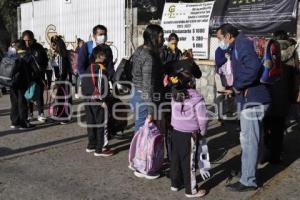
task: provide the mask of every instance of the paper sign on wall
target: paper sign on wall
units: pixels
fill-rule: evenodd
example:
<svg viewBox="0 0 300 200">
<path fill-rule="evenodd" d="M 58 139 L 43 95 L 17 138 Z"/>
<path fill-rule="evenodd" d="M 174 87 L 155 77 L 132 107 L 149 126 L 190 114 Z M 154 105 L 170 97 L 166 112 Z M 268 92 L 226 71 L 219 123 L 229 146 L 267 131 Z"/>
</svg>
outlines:
<svg viewBox="0 0 300 200">
<path fill-rule="evenodd" d="M 209 47 L 208 43 L 209 33 L 209 24 L 213 6 L 215 2 L 208 2 L 204 3 L 166 3 L 164 9 L 161 25 L 164 29 L 166 39 L 171 33 L 176 33 L 180 40 L 178 45 L 180 49 L 193 49 L 194 58 L 201 59 L 208 59 L 209 55 Z"/>
</svg>

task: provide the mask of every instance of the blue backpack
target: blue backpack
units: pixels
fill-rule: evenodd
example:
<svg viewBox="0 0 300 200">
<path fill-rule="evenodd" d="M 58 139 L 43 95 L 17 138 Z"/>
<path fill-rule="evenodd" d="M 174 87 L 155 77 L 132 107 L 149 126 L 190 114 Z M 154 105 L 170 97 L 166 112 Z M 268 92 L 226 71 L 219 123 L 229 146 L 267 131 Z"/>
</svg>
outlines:
<svg viewBox="0 0 300 200">
<path fill-rule="evenodd" d="M 93 41 L 90 41 L 86 43 L 87 45 L 87 49 L 89 58 L 91 58 L 93 50 Z"/>
</svg>

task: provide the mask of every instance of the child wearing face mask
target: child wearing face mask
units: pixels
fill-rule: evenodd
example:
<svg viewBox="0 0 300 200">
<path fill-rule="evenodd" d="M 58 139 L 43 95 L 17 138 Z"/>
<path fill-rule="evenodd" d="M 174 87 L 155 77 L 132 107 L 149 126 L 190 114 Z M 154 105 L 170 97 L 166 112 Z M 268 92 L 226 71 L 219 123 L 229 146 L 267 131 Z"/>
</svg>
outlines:
<svg viewBox="0 0 300 200">
<path fill-rule="evenodd" d="M 177 47 L 179 39 L 177 35 L 175 33 L 171 33 L 168 38 L 168 46 L 164 46 L 161 53 L 161 57 L 163 64 L 165 64 L 172 61 L 177 61 L 181 58 L 182 54 L 181 50 Z"/>
<path fill-rule="evenodd" d="M 108 143 L 106 135 L 107 108 L 105 102 L 109 91 L 109 87 L 106 68 L 107 66 L 107 56 L 108 54 L 106 46 L 102 44 L 94 48 L 91 59 L 91 63 L 85 72 L 84 76 L 81 77 L 82 83 L 82 93 L 87 102 L 85 106 L 87 123 L 88 143 L 86 150 L 87 153 L 94 153 L 94 156 L 101 157 L 107 157 L 113 155 L 113 152 L 107 147 Z"/>
</svg>

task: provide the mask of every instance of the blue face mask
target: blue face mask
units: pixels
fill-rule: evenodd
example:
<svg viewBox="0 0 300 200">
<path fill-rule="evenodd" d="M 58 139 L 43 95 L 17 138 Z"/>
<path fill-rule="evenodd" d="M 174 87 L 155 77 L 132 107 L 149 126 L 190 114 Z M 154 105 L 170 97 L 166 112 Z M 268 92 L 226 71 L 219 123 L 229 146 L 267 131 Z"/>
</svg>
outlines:
<svg viewBox="0 0 300 200">
<path fill-rule="evenodd" d="M 219 45 L 219 47 L 223 50 L 227 50 L 229 46 L 229 45 L 224 42 L 224 40 L 222 40 Z"/>
</svg>

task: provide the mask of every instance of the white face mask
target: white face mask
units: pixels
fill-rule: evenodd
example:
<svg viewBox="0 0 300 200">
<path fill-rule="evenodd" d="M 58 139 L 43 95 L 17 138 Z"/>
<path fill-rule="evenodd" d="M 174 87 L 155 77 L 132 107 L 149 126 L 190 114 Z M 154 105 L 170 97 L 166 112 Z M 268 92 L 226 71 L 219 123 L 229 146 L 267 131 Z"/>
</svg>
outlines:
<svg viewBox="0 0 300 200">
<path fill-rule="evenodd" d="M 107 36 L 105 35 L 99 35 L 101 36 L 96 36 L 96 43 L 98 44 L 102 44 L 106 42 L 107 40 Z"/>
<path fill-rule="evenodd" d="M 227 43 L 226 44 L 224 40 L 223 40 L 219 43 L 219 47 L 223 50 L 227 50 L 229 46 Z"/>
</svg>

